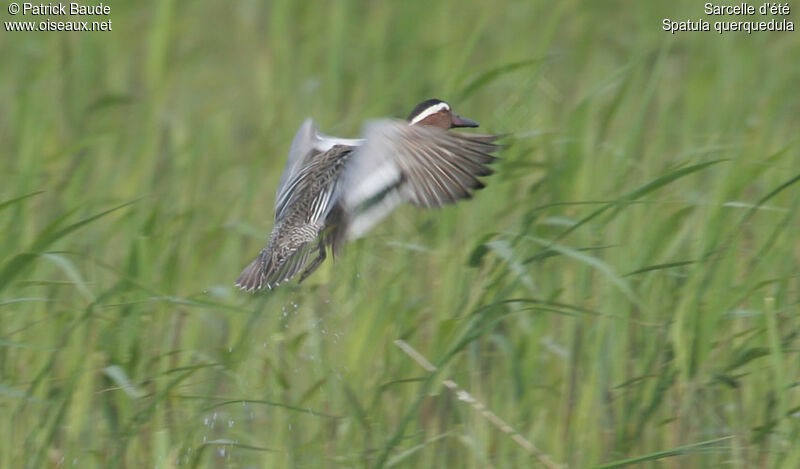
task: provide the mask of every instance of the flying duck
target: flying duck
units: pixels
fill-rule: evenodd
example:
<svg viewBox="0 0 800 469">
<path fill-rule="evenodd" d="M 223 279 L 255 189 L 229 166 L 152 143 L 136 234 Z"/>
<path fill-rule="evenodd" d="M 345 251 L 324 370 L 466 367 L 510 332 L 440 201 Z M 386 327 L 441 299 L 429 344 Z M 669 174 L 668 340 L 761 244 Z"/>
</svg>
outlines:
<svg viewBox="0 0 800 469">
<path fill-rule="evenodd" d="M 458 116 L 447 102 L 437 99 L 429 99 L 417 105 L 406 120 L 380 119 L 366 123 L 362 139 L 344 139 L 321 134 L 311 119 L 307 119 L 300 127 L 290 147 L 287 164 L 279 182 L 275 205 L 275 223 L 267 245 L 239 276 L 235 285 L 245 291 L 257 291 L 266 287 L 271 289 L 301 273 L 298 283 L 306 279 L 325 259 L 328 246 L 337 256 L 346 242 L 360 237 L 398 206 L 407 202 L 420 207 L 438 207 L 472 197 L 471 192 L 485 186 L 478 178 L 493 173 L 487 166 L 496 159 L 492 154 L 500 148 L 495 142 L 501 135 L 447 132 L 454 127 L 478 127 L 478 123 Z"/>
</svg>

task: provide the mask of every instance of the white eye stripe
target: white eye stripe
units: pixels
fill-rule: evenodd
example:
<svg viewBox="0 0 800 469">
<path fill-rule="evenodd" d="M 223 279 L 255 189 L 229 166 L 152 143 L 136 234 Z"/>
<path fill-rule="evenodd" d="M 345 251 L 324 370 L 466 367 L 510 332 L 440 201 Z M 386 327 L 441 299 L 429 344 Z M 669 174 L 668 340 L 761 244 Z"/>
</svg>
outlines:
<svg viewBox="0 0 800 469">
<path fill-rule="evenodd" d="M 413 125 L 430 116 L 430 115 L 434 114 L 443 110 L 450 110 L 449 104 L 442 102 L 432 106 L 431 106 L 414 118 L 410 123 L 410 125 Z"/>
</svg>

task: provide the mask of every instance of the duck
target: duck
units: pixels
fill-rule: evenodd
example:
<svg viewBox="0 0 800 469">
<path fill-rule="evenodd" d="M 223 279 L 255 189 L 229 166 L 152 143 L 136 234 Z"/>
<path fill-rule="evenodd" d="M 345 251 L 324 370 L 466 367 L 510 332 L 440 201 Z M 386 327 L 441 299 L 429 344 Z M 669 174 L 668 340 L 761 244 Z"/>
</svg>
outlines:
<svg viewBox="0 0 800 469">
<path fill-rule="evenodd" d="M 493 173 L 489 165 L 496 161 L 500 146 L 496 141 L 503 135 L 450 132 L 454 128 L 475 128 L 480 124 L 457 115 L 446 101 L 436 98 L 424 100 L 414 107 L 406 120 L 387 118 L 369 121 L 363 128 L 362 137 L 355 139 L 334 137 L 321 133 L 312 119 L 308 118 L 300 126 L 291 144 L 286 165 L 278 184 L 275 202 L 274 225 L 267 244 L 238 277 L 234 286 L 249 292 L 275 288 L 299 275 L 300 284 L 325 261 L 329 249 L 337 257 L 346 243 L 361 237 L 399 206 L 406 203 L 423 208 L 437 208 L 473 197 L 473 192 L 486 186 L 480 179 Z"/>
</svg>

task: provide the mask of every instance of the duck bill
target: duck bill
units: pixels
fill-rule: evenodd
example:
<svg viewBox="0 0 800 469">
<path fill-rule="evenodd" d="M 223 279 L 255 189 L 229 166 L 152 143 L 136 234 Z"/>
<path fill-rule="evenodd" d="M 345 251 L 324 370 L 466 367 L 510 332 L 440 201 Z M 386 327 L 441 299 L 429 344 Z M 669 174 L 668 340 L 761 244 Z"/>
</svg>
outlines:
<svg viewBox="0 0 800 469">
<path fill-rule="evenodd" d="M 452 127 L 479 127 L 478 123 L 472 120 L 461 117 L 453 113 L 452 120 Z"/>
</svg>

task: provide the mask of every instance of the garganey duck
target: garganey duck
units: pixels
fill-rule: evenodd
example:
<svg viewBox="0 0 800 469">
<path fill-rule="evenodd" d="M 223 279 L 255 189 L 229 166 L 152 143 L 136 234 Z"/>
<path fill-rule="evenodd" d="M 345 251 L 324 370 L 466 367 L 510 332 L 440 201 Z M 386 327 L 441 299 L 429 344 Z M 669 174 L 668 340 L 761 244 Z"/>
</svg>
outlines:
<svg viewBox="0 0 800 469">
<path fill-rule="evenodd" d="M 478 178 L 493 173 L 487 165 L 497 159 L 490 154 L 500 149 L 494 142 L 501 136 L 447 132 L 454 127 L 478 127 L 478 123 L 458 116 L 445 101 L 430 98 L 416 106 L 406 121 L 387 119 L 374 120 L 365 126 L 362 139 L 342 139 L 321 134 L 311 119 L 307 119 L 300 127 L 291 145 L 286 166 L 278 186 L 275 207 L 275 222 L 268 244 L 240 275 L 235 285 L 246 291 L 256 291 L 265 287 L 272 288 L 291 279 L 303 269 L 298 282 L 304 281 L 325 259 L 328 246 L 337 255 L 345 243 L 361 236 L 398 206 L 406 202 L 422 207 L 438 207 L 471 197 L 471 191 L 485 187 Z M 316 257 L 309 261 L 310 255 L 316 251 Z"/>
</svg>

